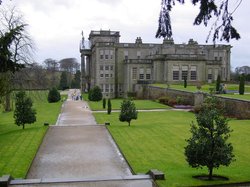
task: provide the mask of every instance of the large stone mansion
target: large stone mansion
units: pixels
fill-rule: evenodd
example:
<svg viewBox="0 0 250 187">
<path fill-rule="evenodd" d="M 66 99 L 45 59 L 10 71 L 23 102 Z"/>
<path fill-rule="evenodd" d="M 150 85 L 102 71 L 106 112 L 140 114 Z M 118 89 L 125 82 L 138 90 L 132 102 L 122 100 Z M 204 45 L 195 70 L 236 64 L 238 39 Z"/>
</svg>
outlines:
<svg viewBox="0 0 250 187">
<path fill-rule="evenodd" d="M 216 80 L 220 74 L 222 81 L 230 80 L 230 65 L 231 45 L 199 45 L 197 42 L 190 39 L 187 44 L 175 44 L 173 39 L 164 39 L 162 44 L 148 43 L 144 43 L 140 37 L 136 38 L 135 43 L 119 43 L 120 33 L 117 31 L 102 30 L 98 31 L 91 31 L 89 37 L 89 46 L 87 47 L 83 36 L 80 48 L 81 58 L 82 84 L 82 91 L 97 85 L 101 88 L 104 96 L 109 98 L 118 97 L 124 97 L 129 92 L 136 92 L 136 84 L 163 83 L 181 83 L 186 78 L 188 83 L 207 82 L 211 82 Z"/>
</svg>

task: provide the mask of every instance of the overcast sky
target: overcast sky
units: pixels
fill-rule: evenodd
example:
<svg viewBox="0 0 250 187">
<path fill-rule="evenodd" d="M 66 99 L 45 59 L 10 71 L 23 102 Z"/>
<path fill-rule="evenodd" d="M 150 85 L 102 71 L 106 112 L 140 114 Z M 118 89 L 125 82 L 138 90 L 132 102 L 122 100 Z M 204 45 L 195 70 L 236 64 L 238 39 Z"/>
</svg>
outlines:
<svg viewBox="0 0 250 187">
<path fill-rule="evenodd" d="M 1 6 L 9 4 L 14 5 L 21 11 L 24 16 L 25 20 L 29 25 L 29 32 L 33 39 L 37 47 L 35 58 L 37 62 L 41 63 L 47 58 L 52 58 L 58 60 L 63 58 L 74 57 L 80 62 L 79 44 L 81 37 L 82 30 L 86 39 L 91 30 L 103 30 L 107 29 L 119 31 L 121 36 L 120 42 L 135 42 L 136 37 L 142 37 L 143 43 L 162 43 L 162 39 L 156 39 L 155 35 L 158 25 L 158 20 L 161 0 L 41 0 L 11 0 L 13 1 L 4 0 Z M 175 43 L 187 43 L 190 38 L 192 38 L 201 44 L 205 44 L 209 29 L 202 26 L 193 26 L 193 21 L 198 11 L 198 7 L 194 8 L 187 0 L 185 5 L 178 5 L 174 7 L 171 13 L 172 22 L 173 36 Z M 250 25 L 247 20 L 250 15 L 249 10 L 250 4 L 250 0 L 243 0 L 242 4 L 235 13 L 233 25 L 237 28 L 241 35 L 240 41 L 231 41 L 232 49 L 231 64 L 233 69 L 238 66 L 249 65 L 250 57 L 249 47 L 250 41 Z M 240 0 L 229 0 L 234 3 Z M 210 39 L 209 44 L 213 43 Z"/>
</svg>

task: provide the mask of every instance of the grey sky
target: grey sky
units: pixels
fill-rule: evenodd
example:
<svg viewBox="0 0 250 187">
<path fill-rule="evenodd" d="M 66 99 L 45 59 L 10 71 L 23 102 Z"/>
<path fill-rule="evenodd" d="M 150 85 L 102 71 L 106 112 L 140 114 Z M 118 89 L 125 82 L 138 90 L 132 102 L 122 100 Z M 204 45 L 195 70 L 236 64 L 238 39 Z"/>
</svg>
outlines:
<svg viewBox="0 0 250 187">
<path fill-rule="evenodd" d="M 41 63 L 47 58 L 53 58 L 57 60 L 69 57 L 76 57 L 80 62 L 79 45 L 81 37 L 81 32 L 83 29 L 85 38 L 87 38 L 91 30 L 107 29 L 119 31 L 121 35 L 120 42 L 134 42 L 136 37 L 140 36 L 145 43 L 153 42 L 156 43 L 162 43 L 162 39 L 156 39 L 155 34 L 157 27 L 161 0 L 42 0 L 13 0 L 10 2 L 6 0 L 1 5 L 11 4 L 16 6 L 24 15 L 26 21 L 29 25 L 29 31 L 33 38 L 37 46 L 37 50 L 35 58 L 37 62 Z M 205 44 L 206 38 L 210 28 L 206 28 L 202 26 L 193 26 L 193 21 L 198 11 L 198 7 L 194 8 L 187 0 L 185 5 L 178 5 L 174 7 L 171 13 L 172 22 L 173 36 L 175 43 L 187 43 L 190 38 L 192 38 L 201 44 Z M 237 28 L 241 35 L 240 41 L 231 41 L 232 49 L 231 63 L 233 69 L 238 66 L 249 65 L 250 54 L 248 48 L 250 41 L 250 26 L 246 20 L 249 15 L 250 0 L 244 0 L 234 16 L 235 19 L 233 24 Z M 239 0 L 231 0 L 232 4 Z M 209 44 L 213 43 L 210 39 Z"/>
</svg>

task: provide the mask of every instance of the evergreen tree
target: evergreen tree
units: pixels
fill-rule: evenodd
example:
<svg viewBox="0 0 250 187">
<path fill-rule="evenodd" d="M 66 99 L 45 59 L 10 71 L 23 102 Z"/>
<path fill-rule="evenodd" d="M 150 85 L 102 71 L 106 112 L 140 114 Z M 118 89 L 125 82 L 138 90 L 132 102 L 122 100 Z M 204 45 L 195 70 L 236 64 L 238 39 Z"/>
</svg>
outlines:
<svg viewBox="0 0 250 187">
<path fill-rule="evenodd" d="M 56 88 L 52 88 L 52 90 L 51 88 L 48 94 L 48 102 L 51 103 L 57 102 L 60 101 L 61 97 L 60 94 Z"/>
<path fill-rule="evenodd" d="M 122 122 L 128 122 L 129 127 L 130 125 L 130 123 L 132 119 L 137 119 L 137 115 L 138 113 L 135 106 L 134 102 L 130 100 L 123 100 L 122 104 L 121 105 L 121 111 L 119 116 L 119 120 Z"/>
<path fill-rule="evenodd" d="M 68 88 L 69 88 L 67 78 L 67 73 L 68 72 L 64 71 L 61 73 L 60 82 L 60 86 L 59 84 L 60 89 L 64 90 Z"/>
<path fill-rule="evenodd" d="M 186 159 L 190 166 L 194 168 L 197 168 L 206 166 L 209 171 L 208 179 L 212 181 L 213 171 L 214 168 L 218 168 L 222 165 L 225 166 L 229 166 L 234 159 L 233 151 L 233 147 L 231 143 L 227 143 L 231 131 L 228 125 L 228 120 L 222 115 L 222 111 L 219 106 L 214 107 L 216 104 L 216 99 L 212 99 L 213 103 L 208 103 L 212 100 L 210 99 L 203 106 L 201 111 L 196 115 L 197 125 L 193 123 L 191 125 L 191 131 L 192 137 L 186 140 L 188 144 L 185 148 L 185 153 Z"/>
<path fill-rule="evenodd" d="M 185 75 L 184 80 L 184 88 L 188 87 L 187 86 L 187 77 Z"/>
<path fill-rule="evenodd" d="M 103 109 L 107 108 L 106 107 L 106 98 L 103 98 Z"/>
<path fill-rule="evenodd" d="M 111 114 L 112 107 L 111 102 L 111 101 L 112 100 L 108 99 L 108 104 L 107 113 L 110 114 Z"/>
<path fill-rule="evenodd" d="M 239 91 L 239 93 L 240 95 L 244 95 L 245 87 L 245 76 L 243 73 L 240 77 Z"/>
<path fill-rule="evenodd" d="M 36 111 L 32 108 L 33 104 L 32 100 L 28 97 L 26 95 L 24 91 L 21 91 L 17 93 L 16 96 L 15 101 L 16 99 L 15 108 L 14 114 L 15 124 L 19 126 L 21 125 L 23 128 L 23 129 L 25 128 L 25 124 L 30 124 L 35 122 L 36 120 Z"/>
<path fill-rule="evenodd" d="M 102 99 L 102 94 L 101 89 L 97 86 L 93 87 L 95 88 L 90 89 L 89 93 L 89 97 L 88 95 L 90 101 L 101 101 Z"/>
<path fill-rule="evenodd" d="M 219 93 L 220 93 L 221 89 L 220 91 L 221 78 L 219 74 L 217 77 L 216 84 L 216 92 Z"/>
</svg>

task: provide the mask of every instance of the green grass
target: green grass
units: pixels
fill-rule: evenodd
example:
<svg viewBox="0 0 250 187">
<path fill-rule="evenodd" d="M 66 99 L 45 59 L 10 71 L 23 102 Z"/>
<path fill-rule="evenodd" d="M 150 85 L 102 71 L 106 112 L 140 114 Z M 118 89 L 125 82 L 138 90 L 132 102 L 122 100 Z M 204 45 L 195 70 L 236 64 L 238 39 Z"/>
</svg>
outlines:
<svg viewBox="0 0 250 187">
<path fill-rule="evenodd" d="M 135 105 L 137 109 L 145 110 L 156 109 L 167 109 L 171 107 L 164 105 L 160 103 L 149 100 L 134 100 Z M 106 109 L 103 109 L 102 101 L 96 102 L 92 101 L 88 101 L 88 103 L 91 109 L 94 110 L 106 110 L 107 108 L 107 104 L 106 106 Z M 112 99 L 111 102 L 112 106 L 112 110 L 116 110 L 120 109 L 121 104 L 123 100 L 124 99 Z M 85 93 L 83 97 L 85 101 L 86 99 L 87 101 L 86 95 Z M 106 99 L 106 105 L 107 103 L 107 101 Z"/>
<path fill-rule="evenodd" d="M 34 103 L 34 107 L 37 112 L 37 121 L 33 124 L 26 124 L 24 131 L 21 126 L 14 125 L 13 112 L 14 111 L 6 113 L 2 112 L 0 114 L 0 176 L 7 174 L 11 174 L 15 178 L 24 178 L 35 155 L 48 127 L 43 126 L 44 122 L 48 122 L 50 124 L 55 124 L 57 117 L 60 112 L 62 102 L 48 104 L 47 99 L 47 91 L 32 91 L 27 93 L 32 99 Z"/>
<path fill-rule="evenodd" d="M 156 182 L 161 186 L 180 186 L 203 185 L 219 183 L 224 183 L 226 182 L 204 181 L 200 181 L 191 177 L 194 175 L 207 174 L 207 169 L 194 169 L 188 166 L 184 156 L 184 148 L 186 144 L 185 139 L 191 136 L 189 131 L 191 121 L 195 121 L 195 117 L 192 113 L 176 111 L 167 111 L 163 112 L 139 112 L 137 120 L 132 120 L 131 127 L 128 127 L 127 123 L 118 121 L 118 117 L 119 113 L 113 113 L 110 115 L 99 113 L 94 114 L 98 123 L 101 124 L 108 121 L 112 124 L 108 127 L 115 140 L 123 152 L 129 163 L 132 167 L 135 173 L 145 173 L 150 169 L 158 169 L 164 172 L 166 176 L 166 180 Z M 234 153 L 236 156 L 236 162 L 234 162 L 228 167 L 222 167 L 217 170 L 215 169 L 214 174 L 222 175 L 230 178 L 228 182 L 237 182 L 250 181 L 250 160 L 249 156 L 250 152 L 250 120 L 241 121 L 231 120 L 230 125 L 233 131 L 229 140 L 234 145 Z"/>
<path fill-rule="evenodd" d="M 238 99 L 250 101 L 250 94 L 238 95 L 240 94 L 221 94 L 223 95 L 218 95 L 220 96 L 230 98 Z"/>
<path fill-rule="evenodd" d="M 181 84 L 172 84 L 168 86 L 170 87 L 168 88 L 179 90 L 191 92 L 196 92 L 197 90 L 196 86 L 194 85 L 188 85 L 185 89 L 184 86 Z M 221 94 L 218 96 L 233 98 L 237 99 L 250 100 L 250 94 L 241 95 L 237 94 Z M 208 93 L 210 93 L 210 88 L 214 88 L 215 90 L 215 84 L 206 84 L 201 86 L 201 91 Z M 235 84 L 226 84 L 227 86 L 227 90 L 236 91 L 238 91 L 239 87 L 239 85 Z M 165 84 L 152 84 L 152 86 L 160 87 L 162 88 L 166 88 L 169 87 Z M 250 93 L 250 85 L 245 85 L 245 93 Z"/>
</svg>

